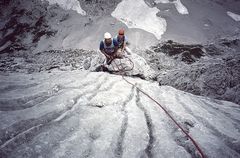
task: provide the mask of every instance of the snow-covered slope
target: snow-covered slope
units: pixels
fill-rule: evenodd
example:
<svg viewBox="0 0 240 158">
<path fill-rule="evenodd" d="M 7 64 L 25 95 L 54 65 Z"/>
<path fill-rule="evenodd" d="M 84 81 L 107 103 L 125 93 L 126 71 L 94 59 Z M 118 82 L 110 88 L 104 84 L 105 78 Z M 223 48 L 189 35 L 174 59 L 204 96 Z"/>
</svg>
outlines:
<svg viewBox="0 0 240 158">
<path fill-rule="evenodd" d="M 50 73 L 45 72 L 29 74 L 12 73 L 8 75 L 0 75 L 0 87 L 1 91 L 0 98 L 0 157 L 77 157 L 171 157 L 198 157 L 196 150 L 192 143 L 177 129 L 175 125 L 159 107 L 135 88 L 124 81 L 117 75 L 111 75 L 102 72 L 76 71 L 69 72 L 57 71 L 53 71 Z M 138 79 L 126 78 L 137 86 L 143 89 L 162 104 L 167 109 L 198 143 L 207 157 L 239 157 L 240 153 L 239 149 L 240 145 L 240 109 L 239 105 L 232 103 L 218 100 L 214 100 L 189 94 L 167 86 L 158 87 L 158 83 L 145 81 Z"/>
</svg>

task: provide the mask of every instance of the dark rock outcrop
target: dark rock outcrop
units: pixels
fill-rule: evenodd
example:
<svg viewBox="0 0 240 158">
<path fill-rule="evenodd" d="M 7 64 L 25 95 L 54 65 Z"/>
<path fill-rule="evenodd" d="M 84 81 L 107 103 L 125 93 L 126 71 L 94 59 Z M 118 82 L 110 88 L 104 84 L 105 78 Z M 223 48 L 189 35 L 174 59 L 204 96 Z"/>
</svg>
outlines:
<svg viewBox="0 0 240 158">
<path fill-rule="evenodd" d="M 148 50 L 146 57 L 149 62 L 151 62 L 151 65 L 159 74 L 156 81 L 159 81 L 159 85 L 167 85 L 172 86 L 181 90 L 189 92 L 198 95 L 207 96 L 213 98 L 225 100 L 234 102 L 240 104 L 240 65 L 239 38 L 238 36 L 229 38 L 222 38 L 214 42 L 208 44 L 202 45 L 188 45 L 180 44 L 175 42 L 169 41 L 165 43 L 158 44 L 157 46 L 152 47 L 152 50 Z"/>
</svg>

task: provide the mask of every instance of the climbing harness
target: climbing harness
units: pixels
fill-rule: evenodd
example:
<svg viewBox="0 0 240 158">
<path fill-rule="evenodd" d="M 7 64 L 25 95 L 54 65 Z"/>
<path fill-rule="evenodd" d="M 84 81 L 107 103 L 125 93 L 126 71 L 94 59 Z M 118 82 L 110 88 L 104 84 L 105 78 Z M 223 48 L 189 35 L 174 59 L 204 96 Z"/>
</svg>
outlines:
<svg viewBox="0 0 240 158">
<path fill-rule="evenodd" d="M 124 74 L 124 70 L 125 71 L 121 62 L 121 61 L 120 59 L 120 64 L 122 68 L 121 70 L 115 61 L 114 59 L 113 62 L 117 67 L 118 70 L 121 74 L 122 79 L 128 83 L 129 84 L 135 87 L 146 96 L 158 105 L 167 115 L 175 124 L 191 141 L 194 145 L 199 153 L 201 157 L 202 158 L 206 158 L 206 157 L 201 149 L 197 143 L 188 133 L 173 117 L 159 102 L 144 91 L 138 87 L 134 84 L 129 81 L 125 78 L 123 72 Z M 133 65 L 132 69 L 128 70 L 130 71 L 134 68 L 134 64 L 132 60 L 129 58 L 128 58 L 131 62 Z"/>
</svg>

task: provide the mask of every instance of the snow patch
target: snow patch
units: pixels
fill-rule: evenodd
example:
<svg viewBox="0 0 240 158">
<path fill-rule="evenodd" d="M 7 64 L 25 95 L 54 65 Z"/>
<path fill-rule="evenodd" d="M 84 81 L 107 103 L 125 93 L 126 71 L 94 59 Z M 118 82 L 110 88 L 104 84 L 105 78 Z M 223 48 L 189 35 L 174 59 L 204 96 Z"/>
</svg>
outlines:
<svg viewBox="0 0 240 158">
<path fill-rule="evenodd" d="M 76 12 L 82 15 L 86 15 L 86 12 L 82 9 L 78 0 L 49 0 L 47 1 L 51 4 L 57 4 L 64 9 L 69 10 L 73 10 L 78 11 Z"/>
<path fill-rule="evenodd" d="M 240 22 L 240 15 L 236 14 L 232 12 L 229 11 L 227 12 L 228 16 L 229 16 L 234 20 L 238 22 L 239 20 Z"/>
<path fill-rule="evenodd" d="M 177 0 L 173 2 L 176 8 L 180 14 L 189 14 L 187 8 L 182 4 L 180 0 Z"/>
<path fill-rule="evenodd" d="M 119 3 L 115 10 L 113 11 L 111 15 L 119 20 L 125 24 L 130 28 L 137 28 L 142 29 L 155 35 L 158 40 L 162 38 L 161 37 L 166 30 L 167 24 L 165 19 L 156 16 L 159 10 L 156 8 L 151 8 L 142 0 L 124 0 L 120 3 Z"/>
<path fill-rule="evenodd" d="M 176 0 L 172 2 L 168 0 L 155 0 L 156 3 L 173 3 L 174 4 L 176 8 L 179 13 L 184 15 L 185 14 L 189 14 L 188 10 L 181 2 L 181 0 Z"/>
</svg>

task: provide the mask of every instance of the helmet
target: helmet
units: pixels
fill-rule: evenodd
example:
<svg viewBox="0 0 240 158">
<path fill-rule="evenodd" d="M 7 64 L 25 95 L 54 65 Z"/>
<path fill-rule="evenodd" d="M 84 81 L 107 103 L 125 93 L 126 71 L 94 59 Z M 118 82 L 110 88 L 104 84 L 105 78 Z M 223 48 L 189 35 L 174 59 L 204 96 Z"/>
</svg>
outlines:
<svg viewBox="0 0 240 158">
<path fill-rule="evenodd" d="M 124 29 L 120 29 L 118 32 L 119 35 L 124 35 Z"/>
<path fill-rule="evenodd" d="M 104 39 L 108 39 L 112 38 L 111 34 L 108 32 L 107 31 L 104 35 Z"/>
</svg>

